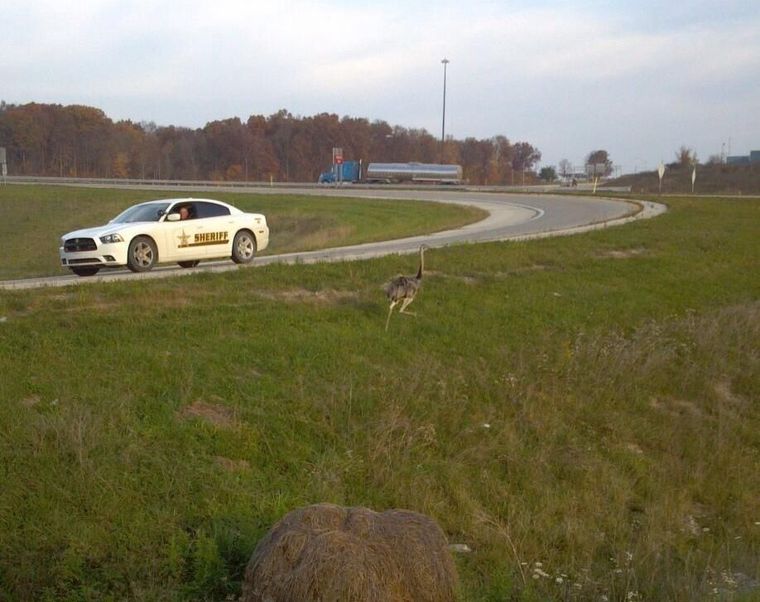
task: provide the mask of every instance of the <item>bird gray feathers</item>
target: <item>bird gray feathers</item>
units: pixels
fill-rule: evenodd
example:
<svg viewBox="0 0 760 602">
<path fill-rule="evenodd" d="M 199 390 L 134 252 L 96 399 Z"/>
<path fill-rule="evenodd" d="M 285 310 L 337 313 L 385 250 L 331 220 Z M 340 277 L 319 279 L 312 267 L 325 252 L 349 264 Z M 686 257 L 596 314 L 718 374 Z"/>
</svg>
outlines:
<svg viewBox="0 0 760 602">
<path fill-rule="evenodd" d="M 411 312 L 405 310 L 414 299 L 422 284 L 424 265 L 424 252 L 428 247 L 422 244 L 419 251 L 420 255 L 420 262 L 418 271 L 416 276 L 406 276 L 400 275 L 387 282 L 383 287 L 390 304 L 385 328 L 387 332 L 391 314 L 395 306 L 401 303 L 399 313 L 405 313 L 411 315 L 417 315 Z"/>
</svg>

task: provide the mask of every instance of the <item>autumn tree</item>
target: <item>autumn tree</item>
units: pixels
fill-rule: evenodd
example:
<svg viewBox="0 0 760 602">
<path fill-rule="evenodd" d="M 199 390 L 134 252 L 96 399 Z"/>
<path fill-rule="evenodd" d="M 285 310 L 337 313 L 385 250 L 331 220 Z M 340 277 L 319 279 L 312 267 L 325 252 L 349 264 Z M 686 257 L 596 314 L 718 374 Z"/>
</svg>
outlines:
<svg viewBox="0 0 760 602">
<path fill-rule="evenodd" d="M 513 145 L 513 151 L 512 166 L 515 171 L 527 171 L 532 169 L 536 162 L 538 162 L 541 158 L 541 152 L 528 143 L 526 142 L 518 142 Z"/>
<path fill-rule="evenodd" d="M 613 165 L 606 150 L 597 150 L 590 152 L 586 159 L 586 171 L 593 177 L 599 176 L 604 177 L 609 176 L 613 170 Z"/>
</svg>

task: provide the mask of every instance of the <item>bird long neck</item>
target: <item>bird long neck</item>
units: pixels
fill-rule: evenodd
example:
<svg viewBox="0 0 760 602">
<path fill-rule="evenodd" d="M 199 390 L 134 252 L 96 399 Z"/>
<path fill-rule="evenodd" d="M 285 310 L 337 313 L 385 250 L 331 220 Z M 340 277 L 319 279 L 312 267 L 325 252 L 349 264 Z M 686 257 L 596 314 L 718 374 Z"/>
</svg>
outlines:
<svg viewBox="0 0 760 602">
<path fill-rule="evenodd" d="M 418 271 L 416 278 L 419 280 L 421 280 L 423 276 L 424 260 L 424 248 L 420 247 L 420 263 Z"/>
</svg>

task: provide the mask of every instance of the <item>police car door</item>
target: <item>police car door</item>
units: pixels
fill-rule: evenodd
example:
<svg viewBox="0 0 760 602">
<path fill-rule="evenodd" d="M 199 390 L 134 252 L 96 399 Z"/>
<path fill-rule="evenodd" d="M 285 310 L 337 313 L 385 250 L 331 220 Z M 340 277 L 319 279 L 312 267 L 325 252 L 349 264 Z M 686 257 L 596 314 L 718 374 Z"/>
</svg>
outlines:
<svg viewBox="0 0 760 602">
<path fill-rule="evenodd" d="M 166 222 L 169 227 L 169 235 L 166 242 L 167 252 L 162 259 L 177 261 L 188 261 L 205 258 L 204 248 L 198 245 L 199 234 L 204 230 L 203 220 L 198 218 L 198 213 L 194 203 L 182 203 L 172 208 L 171 213 L 179 213 L 184 207 L 189 213 L 186 218 L 175 221 Z"/>
<path fill-rule="evenodd" d="M 229 257 L 231 253 L 231 218 L 229 208 L 223 205 L 211 202 L 197 201 L 195 204 L 203 225 L 202 230 L 198 233 L 196 242 L 202 246 L 205 258 L 214 258 Z"/>
</svg>

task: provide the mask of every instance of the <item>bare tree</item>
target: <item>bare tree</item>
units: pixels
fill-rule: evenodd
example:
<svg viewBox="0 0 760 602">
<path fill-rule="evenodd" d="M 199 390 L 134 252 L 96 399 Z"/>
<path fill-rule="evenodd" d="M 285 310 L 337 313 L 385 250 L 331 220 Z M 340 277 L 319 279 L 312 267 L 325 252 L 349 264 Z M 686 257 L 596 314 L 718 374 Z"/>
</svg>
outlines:
<svg viewBox="0 0 760 602">
<path fill-rule="evenodd" d="M 696 152 L 692 149 L 683 145 L 679 149 L 675 154 L 676 158 L 676 162 L 679 166 L 686 167 L 690 166 L 698 162 Z"/>
</svg>

